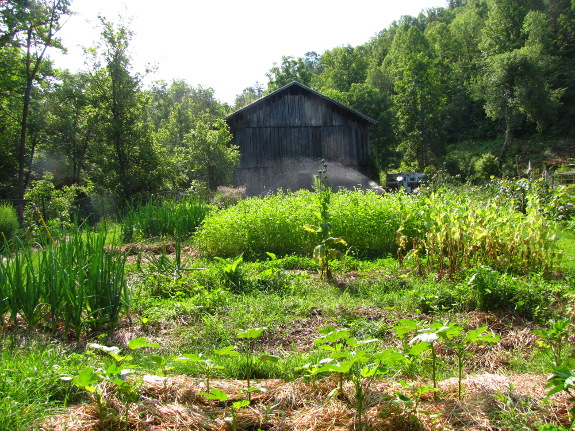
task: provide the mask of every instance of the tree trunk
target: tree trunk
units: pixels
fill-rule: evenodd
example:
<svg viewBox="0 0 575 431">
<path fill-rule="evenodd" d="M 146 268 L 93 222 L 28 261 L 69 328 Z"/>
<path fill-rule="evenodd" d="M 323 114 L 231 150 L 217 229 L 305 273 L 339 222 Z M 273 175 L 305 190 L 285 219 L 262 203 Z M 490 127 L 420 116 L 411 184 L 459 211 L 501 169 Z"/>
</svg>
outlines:
<svg viewBox="0 0 575 431">
<path fill-rule="evenodd" d="M 499 166 L 498 164 L 499 172 L 500 170 L 501 172 L 503 163 L 506 150 L 508 149 L 511 143 L 512 135 L 511 119 L 510 116 L 507 116 L 506 121 L 506 126 L 504 140 L 501 150 L 499 158 Z"/>
</svg>

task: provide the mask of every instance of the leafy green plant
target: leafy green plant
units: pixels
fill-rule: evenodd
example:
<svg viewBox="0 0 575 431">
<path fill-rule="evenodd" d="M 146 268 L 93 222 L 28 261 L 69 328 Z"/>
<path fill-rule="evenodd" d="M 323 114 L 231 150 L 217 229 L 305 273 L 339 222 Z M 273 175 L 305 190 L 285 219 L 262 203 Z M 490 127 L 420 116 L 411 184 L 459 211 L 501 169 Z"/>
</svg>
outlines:
<svg viewBox="0 0 575 431">
<path fill-rule="evenodd" d="M 221 269 L 226 281 L 228 285 L 232 290 L 236 291 L 240 290 L 242 282 L 242 278 L 241 265 L 243 262 L 243 253 L 232 259 L 226 259 L 219 257 L 215 257 L 216 260 L 221 263 Z"/>
<path fill-rule="evenodd" d="M 408 409 L 408 414 L 413 420 L 417 420 L 418 411 L 422 396 L 430 392 L 437 392 L 437 389 L 431 386 L 427 385 L 420 385 L 416 383 L 412 382 L 407 382 L 403 380 L 399 382 L 402 388 L 408 389 L 409 395 L 400 392 L 396 392 L 397 399 L 405 404 Z"/>
<path fill-rule="evenodd" d="M 549 353 L 551 357 L 554 366 L 559 367 L 562 362 L 564 349 L 569 346 L 568 339 L 572 332 L 569 330 L 571 323 L 568 319 L 562 319 L 564 320 L 550 321 L 547 329 L 539 330 L 533 330 L 532 332 L 541 338 L 538 342 L 539 348 Z"/>
<path fill-rule="evenodd" d="M 105 385 L 110 384 L 114 386 L 118 394 L 121 395 L 124 401 L 124 409 L 126 429 L 129 429 L 128 415 L 130 404 L 137 398 L 142 380 L 140 376 L 135 372 L 138 367 L 131 355 L 121 355 L 121 348 L 114 346 L 107 346 L 95 343 L 88 345 L 92 351 L 97 351 L 101 352 L 114 361 L 102 367 L 86 367 L 79 371 L 79 373 L 72 377 L 72 383 L 92 396 L 97 405 L 101 425 L 106 418 L 107 401 L 106 398 Z M 127 347 L 131 350 L 135 350 L 145 348 L 159 348 L 160 346 L 156 343 L 149 343 L 145 338 L 141 337 L 129 341 Z"/>
<path fill-rule="evenodd" d="M 552 374 L 549 378 L 546 387 L 551 389 L 547 392 L 547 397 L 563 391 L 568 395 L 571 406 L 569 412 L 572 423 L 569 429 L 572 430 L 575 428 L 575 372 L 568 368 L 556 366 L 552 366 Z"/>
<path fill-rule="evenodd" d="M 83 232 L 76 228 L 69 230 L 67 235 L 55 244 L 49 245 L 37 252 L 30 249 L 23 249 L 11 258 L 0 261 L 0 279 L 4 280 L 2 304 L 8 305 L 14 324 L 19 325 L 18 316 L 22 317 L 28 330 L 32 330 L 49 317 L 53 331 L 61 322 L 66 332 L 73 330 L 78 339 L 84 331 L 102 329 L 117 324 L 121 314 L 127 310 L 131 301 L 131 294 L 126 281 L 124 270 L 126 256 L 113 248 L 106 246 L 106 233 Z"/>
<path fill-rule="evenodd" d="M 19 225 L 17 215 L 15 210 L 10 204 L 0 203 L 0 246 L 2 246 L 4 241 L 10 242 L 14 236 Z M 0 248 L 0 254 L 2 254 L 2 250 Z"/>
<path fill-rule="evenodd" d="M 206 216 L 214 207 L 205 203 L 202 199 L 195 197 L 182 200 L 152 198 L 143 204 L 128 208 L 122 218 L 122 225 L 124 233 L 124 241 L 128 242 L 139 239 L 170 237 L 180 240 L 193 234 Z"/>
<path fill-rule="evenodd" d="M 486 333 L 488 326 L 484 326 L 479 328 L 462 333 L 455 330 L 456 327 L 451 328 L 452 332 L 447 343 L 447 347 L 454 349 L 457 357 L 458 394 L 460 401 L 462 397 L 462 386 L 463 372 L 466 360 L 473 353 L 469 350 L 473 345 L 494 343 L 499 341 L 499 337 L 492 333 Z"/>
<path fill-rule="evenodd" d="M 438 363 L 436 343 L 441 340 L 444 341 L 451 339 L 459 335 L 463 328 L 452 323 L 440 324 L 442 323 L 432 323 L 429 326 L 418 331 L 419 332 L 410 342 L 411 347 L 409 353 L 413 355 L 418 355 L 427 350 L 431 351 L 432 374 L 433 388 L 437 390 L 437 371 Z M 435 392 L 436 398 L 437 396 L 437 392 Z"/>
<path fill-rule="evenodd" d="M 251 393 L 260 390 L 260 388 L 251 388 L 251 380 L 254 368 L 254 361 L 256 358 L 255 353 L 255 348 L 256 340 L 259 339 L 267 328 L 265 327 L 257 327 L 255 328 L 241 329 L 237 331 L 237 338 L 248 342 L 244 352 L 245 364 L 245 376 L 247 385 L 246 390 L 249 402 L 251 402 Z M 263 354 L 256 357 L 262 362 L 276 362 L 280 359 L 276 356 L 267 354 Z"/>
<path fill-rule="evenodd" d="M 232 403 L 230 407 L 232 416 L 225 419 L 230 422 L 234 431 L 238 430 L 237 429 L 237 414 L 240 409 L 250 404 L 250 400 L 240 400 Z M 215 401 L 226 402 L 230 396 L 226 393 L 216 388 L 212 388 L 209 392 L 201 392 L 200 394 L 206 397 L 207 400 L 211 400 Z"/>
<path fill-rule="evenodd" d="M 372 339 L 358 341 L 346 330 L 338 330 L 331 326 L 327 326 L 319 329 L 323 336 L 313 341 L 322 350 L 329 352 L 329 356 L 323 359 L 315 367 L 307 366 L 313 374 L 328 372 L 340 375 L 339 386 L 330 393 L 330 397 L 335 396 L 343 390 L 343 378 L 351 381 L 354 387 L 354 394 L 356 413 L 356 427 L 360 430 L 365 429 L 363 416 L 366 392 L 376 376 L 389 373 L 391 369 L 403 363 L 405 358 L 402 354 L 391 349 L 387 349 L 380 352 L 370 350 L 366 347 L 380 340 Z"/>
<path fill-rule="evenodd" d="M 206 394 L 211 392 L 210 382 L 214 374 L 214 371 L 223 369 L 224 367 L 216 363 L 211 359 L 206 357 L 200 353 L 194 353 L 192 354 L 185 354 L 175 358 L 176 361 L 197 363 L 201 365 L 206 379 Z M 239 356 L 240 354 L 235 348 L 235 346 L 228 346 L 221 349 L 214 349 L 213 354 L 220 357 L 226 356 L 235 357 Z"/>
</svg>

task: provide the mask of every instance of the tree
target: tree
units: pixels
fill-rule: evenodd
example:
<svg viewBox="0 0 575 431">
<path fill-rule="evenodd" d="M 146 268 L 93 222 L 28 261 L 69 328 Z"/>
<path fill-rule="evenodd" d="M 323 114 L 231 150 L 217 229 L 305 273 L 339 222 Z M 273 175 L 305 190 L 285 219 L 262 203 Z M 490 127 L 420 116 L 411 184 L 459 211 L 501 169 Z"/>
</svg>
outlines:
<svg viewBox="0 0 575 431">
<path fill-rule="evenodd" d="M 241 108 L 257 100 L 263 96 L 264 90 L 263 86 L 257 81 L 254 86 L 251 86 L 244 89 L 240 95 L 236 95 L 234 106 L 236 110 Z"/>
<path fill-rule="evenodd" d="M 185 136 L 183 145 L 175 150 L 174 164 L 176 169 L 184 175 L 182 179 L 188 187 L 194 180 L 205 184 L 210 190 L 214 190 L 219 186 L 230 186 L 233 181 L 233 169 L 239 162 L 240 156 L 238 146 L 228 145 L 232 137 L 225 121 L 219 120 L 214 123 L 204 117 L 196 121 L 194 128 Z"/>
<path fill-rule="evenodd" d="M 542 130 L 550 120 L 557 106 L 561 91 L 551 90 L 549 68 L 552 64 L 548 51 L 547 18 L 542 12 L 526 10 L 528 2 L 516 0 L 493 0 L 482 36 L 480 47 L 484 56 L 482 73 L 478 80 L 475 94 L 477 98 L 483 101 L 486 114 L 493 120 L 501 120 L 504 124 L 504 139 L 500 156 L 500 167 L 503 162 L 505 151 L 510 145 L 513 132 L 519 121 L 525 118 L 537 124 L 538 129 Z"/>
<path fill-rule="evenodd" d="M 392 45 L 391 49 L 382 66 L 393 86 L 392 100 L 394 104 L 394 109 L 400 147 L 404 152 L 404 161 L 408 164 L 413 164 L 421 172 L 439 156 L 443 150 L 441 144 L 441 112 L 446 100 L 428 41 L 423 34 L 417 27 L 404 24 L 399 28 Z"/>
<path fill-rule="evenodd" d="M 26 2 L 15 0 L 7 2 L 6 14 L 4 16 L 0 46 L 3 50 L 10 45 L 22 50 L 23 67 L 20 72 L 22 93 L 22 105 L 20 117 L 20 135 L 17 153 L 18 172 L 17 191 L 17 198 L 23 200 L 27 182 L 26 167 L 34 154 L 28 154 L 27 142 L 28 122 L 33 89 L 43 65 L 48 48 L 52 46 L 60 47 L 59 41 L 55 37 L 61 25 L 61 19 L 69 13 L 69 0 L 31 0 Z M 23 208 L 21 204 L 18 210 L 20 223 L 23 219 Z"/>
<path fill-rule="evenodd" d="M 294 81 L 309 86 L 315 70 L 316 65 L 313 60 L 311 53 L 306 54 L 306 56 L 310 56 L 306 59 L 301 57 L 297 58 L 289 56 L 283 56 L 282 61 L 280 65 L 274 63 L 274 65 L 266 75 L 268 78 L 268 92 L 274 91 Z"/>
<path fill-rule="evenodd" d="M 83 72 L 75 74 L 64 71 L 60 75 L 50 92 L 46 95 L 47 101 L 44 116 L 48 121 L 49 134 L 44 141 L 42 147 L 47 158 L 59 161 L 62 169 L 61 178 L 55 178 L 64 184 L 79 184 L 83 182 L 85 169 L 89 162 L 90 151 L 97 136 L 100 132 L 100 126 L 101 110 L 96 83 L 89 74 Z"/>
<path fill-rule="evenodd" d="M 352 84 L 348 92 L 340 92 L 336 90 L 326 90 L 324 94 L 374 119 L 376 123 L 370 126 L 370 136 L 371 158 L 370 162 L 372 169 L 376 172 L 372 172 L 374 179 L 380 169 L 384 169 L 397 162 L 397 154 L 394 150 L 396 145 L 395 136 L 393 132 L 392 104 L 391 99 L 386 93 L 381 92 L 367 84 Z"/>
<path fill-rule="evenodd" d="M 323 91 L 326 89 L 332 89 L 343 92 L 347 92 L 353 83 L 364 83 L 366 79 L 368 66 L 367 55 L 367 50 L 362 47 L 352 47 L 348 45 L 332 49 L 327 51 L 322 54 L 321 59 L 322 72 L 312 79 L 312 84 Z"/>
<path fill-rule="evenodd" d="M 129 53 L 129 45 L 132 33 L 124 23 L 114 24 L 100 16 L 102 29 L 100 45 L 88 51 L 93 55 L 91 77 L 99 91 L 96 97 L 98 105 L 98 113 L 101 130 L 93 155 L 95 159 L 93 177 L 96 183 L 115 194 L 121 207 L 143 194 L 156 191 L 162 186 L 161 173 L 161 166 L 157 150 L 154 146 L 146 116 L 149 100 L 141 90 L 140 77 L 131 73 L 131 65 Z"/>
</svg>

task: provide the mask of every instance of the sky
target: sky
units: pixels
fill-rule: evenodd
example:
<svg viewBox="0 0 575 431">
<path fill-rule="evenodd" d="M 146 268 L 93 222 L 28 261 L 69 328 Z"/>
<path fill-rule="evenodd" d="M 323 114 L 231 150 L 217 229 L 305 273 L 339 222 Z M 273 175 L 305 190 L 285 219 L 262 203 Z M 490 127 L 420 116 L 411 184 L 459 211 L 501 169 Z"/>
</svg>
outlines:
<svg viewBox="0 0 575 431">
<path fill-rule="evenodd" d="M 146 77 L 146 81 L 183 79 L 191 85 L 214 89 L 216 98 L 233 105 L 236 95 L 257 82 L 265 85 L 267 81 L 266 73 L 285 56 L 301 57 L 307 52 L 314 51 L 320 54 L 326 50 L 345 45 L 357 46 L 368 41 L 404 15 L 416 15 L 424 9 L 447 6 L 447 0 L 294 0 L 288 1 L 252 0 L 72 0 L 71 7 L 76 14 L 68 18 L 58 35 L 69 52 L 64 55 L 54 50 L 49 54 L 59 67 L 77 71 L 85 69 L 82 47 L 94 46 L 99 39 L 98 16 L 104 16 L 108 21 L 117 22 L 119 17 L 123 17 L 134 34 L 130 46 L 134 72 L 143 73 L 149 65 L 156 71 Z"/>
</svg>

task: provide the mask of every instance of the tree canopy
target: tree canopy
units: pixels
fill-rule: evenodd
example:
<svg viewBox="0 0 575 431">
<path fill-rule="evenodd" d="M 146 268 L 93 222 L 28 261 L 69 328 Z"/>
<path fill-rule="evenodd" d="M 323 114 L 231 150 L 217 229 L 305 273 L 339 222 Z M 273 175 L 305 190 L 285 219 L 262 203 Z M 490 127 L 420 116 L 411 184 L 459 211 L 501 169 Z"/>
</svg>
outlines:
<svg viewBox="0 0 575 431">
<path fill-rule="evenodd" d="M 230 145 L 231 136 L 222 117 L 295 80 L 377 120 L 371 128 L 372 159 L 368 160 L 376 180 L 379 172 L 397 169 L 432 170 L 444 167 L 469 178 L 487 153 L 498 161 L 500 174 L 513 174 L 508 165 L 523 157 L 551 152 L 549 141 L 556 139 L 573 139 L 575 119 L 575 3 L 569 0 L 451 0 L 447 7 L 424 10 L 417 16 L 404 16 L 359 46 L 338 46 L 321 53 L 310 51 L 301 57 L 285 56 L 267 72 L 268 83 L 258 83 L 239 91 L 233 107 L 216 99 L 214 90 L 179 80 L 143 85 L 142 76 L 132 69 L 131 34 L 129 22 L 99 18 L 100 41 L 85 50 L 89 67 L 77 73 L 58 69 L 46 54 L 49 47 L 60 47 L 58 31 L 73 8 L 69 0 L 2 0 L 0 22 L 0 199 L 23 199 L 26 189 L 46 177 L 58 188 L 86 186 L 113 195 L 120 207 L 149 193 L 185 189 L 199 182 L 209 188 L 232 184 L 232 173 L 240 158 L 236 148 Z M 530 140 L 544 143 L 513 156 L 509 151 L 514 139 Z M 484 142 L 492 143 L 484 152 L 472 152 Z"/>
</svg>

